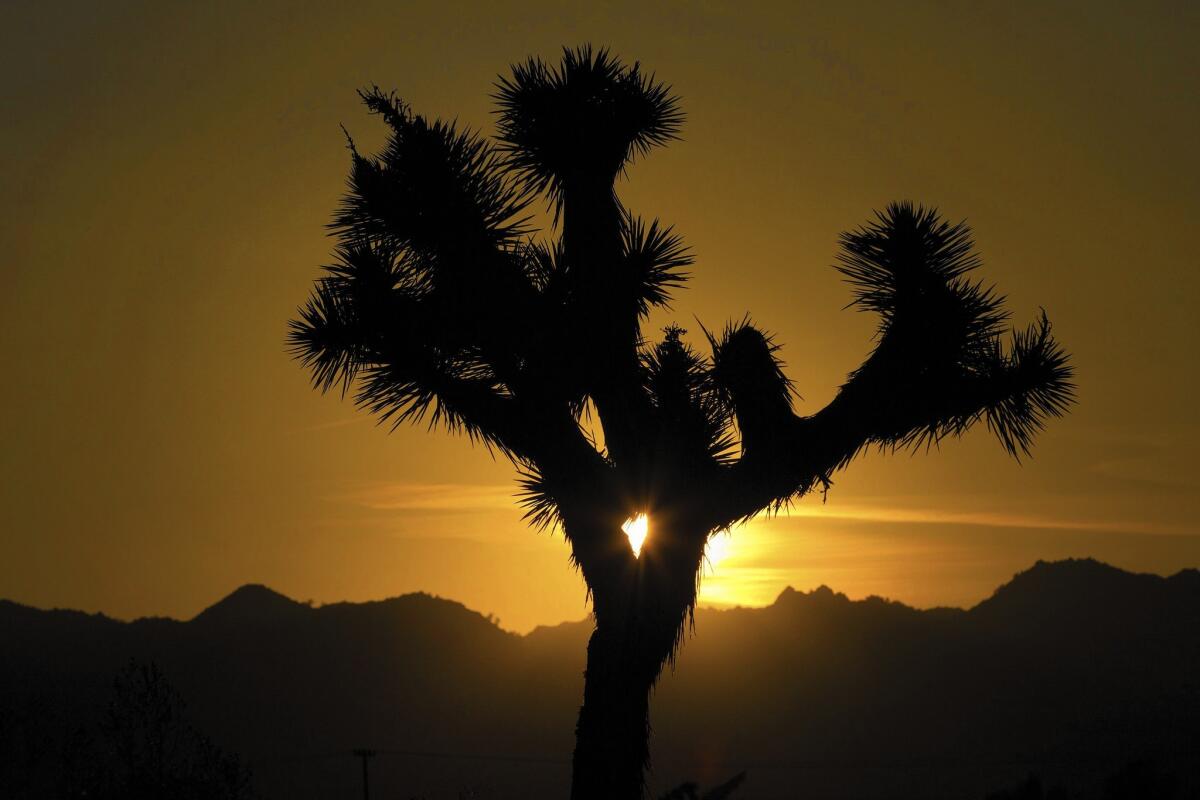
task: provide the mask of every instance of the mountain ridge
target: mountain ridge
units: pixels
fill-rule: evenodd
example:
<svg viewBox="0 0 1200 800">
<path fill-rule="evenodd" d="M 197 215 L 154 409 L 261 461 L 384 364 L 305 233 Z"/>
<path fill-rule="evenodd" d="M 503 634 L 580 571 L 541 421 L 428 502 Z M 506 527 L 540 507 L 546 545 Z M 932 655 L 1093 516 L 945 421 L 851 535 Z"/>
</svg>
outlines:
<svg viewBox="0 0 1200 800">
<path fill-rule="evenodd" d="M 1089 560 L 1035 563 L 970 609 L 918 609 L 876 596 L 855 601 L 824 586 L 804 593 L 788 587 L 764 608 L 699 609 L 674 671 L 663 676 L 654 695 L 654 787 L 665 790 L 687 778 L 709 786 L 749 768 L 746 797 L 813 797 L 976 797 L 1033 773 L 1093 797 L 1107 770 L 1136 759 L 1158 759 L 1185 786 L 1200 787 L 1200 582 L 1194 569 L 1168 577 L 1130 573 Z M 23 794 L 4 785 L 4 748 L 13 740 L 42 755 L 38 774 L 48 783 L 56 772 L 45 744 L 75 725 L 102 718 L 114 674 L 130 661 L 157 663 L 187 702 L 201 729 L 252 762 L 263 798 L 342 796 L 355 789 L 351 748 L 376 747 L 395 753 L 492 754 L 535 759 L 537 764 L 398 756 L 371 766 L 381 794 L 453 798 L 466 791 L 494 797 L 564 796 L 590 622 L 567 622 L 518 635 L 458 602 L 419 592 L 365 603 L 307 604 L 255 584 L 240 588 L 187 621 L 148 617 L 126 622 L 80 612 L 36 609 L 0 600 L 0 797 L 52 797 L 46 790 Z M 332 759 L 308 761 L 306 753 L 343 753 Z"/>
<path fill-rule="evenodd" d="M 970 606 L 912 606 L 902 600 L 873 594 L 855 600 L 823 583 L 805 592 L 787 584 L 771 603 L 763 606 L 721 605 L 699 605 L 708 612 L 767 609 L 788 602 L 826 602 L 837 601 L 854 604 L 880 602 L 919 612 L 971 612 L 1013 592 L 1039 589 L 1044 577 L 1060 582 L 1064 576 L 1082 574 L 1138 580 L 1154 585 L 1178 587 L 1182 590 L 1200 593 L 1200 569 L 1192 567 L 1181 569 L 1169 575 L 1133 572 L 1090 558 L 1070 558 L 1052 561 L 1038 560 L 1030 567 L 1017 573 L 994 590 L 992 594 Z M 91 612 L 59 607 L 43 608 L 0 597 L 0 614 L 6 608 L 17 608 L 34 612 L 70 615 L 80 618 L 100 619 L 123 625 L 147 622 L 174 622 L 183 624 L 220 617 L 231 618 L 242 615 L 254 620 L 277 621 L 280 615 L 286 616 L 336 607 L 387 607 L 397 602 L 414 602 L 421 599 L 452 604 L 487 619 L 494 616 L 472 608 L 459 601 L 422 590 L 362 601 L 340 600 L 317 604 L 299 601 L 260 583 L 248 583 L 240 586 L 188 619 L 152 615 L 123 619 L 100 612 Z M 589 623 L 590 616 L 579 619 L 540 624 L 527 632 L 510 631 L 496 624 L 505 631 L 525 638 L 535 631 Z"/>
</svg>

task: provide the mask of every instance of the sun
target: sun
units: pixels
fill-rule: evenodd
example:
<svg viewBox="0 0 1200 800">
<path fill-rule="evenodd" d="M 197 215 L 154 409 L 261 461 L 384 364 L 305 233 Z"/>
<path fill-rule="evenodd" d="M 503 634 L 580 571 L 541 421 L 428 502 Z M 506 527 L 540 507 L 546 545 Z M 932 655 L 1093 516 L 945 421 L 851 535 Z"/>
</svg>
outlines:
<svg viewBox="0 0 1200 800">
<path fill-rule="evenodd" d="M 730 555 L 730 544 L 731 536 L 726 530 L 712 535 L 708 540 L 705 547 L 705 557 L 708 564 L 713 568 Z"/>
<path fill-rule="evenodd" d="M 639 557 L 649 529 L 649 518 L 647 514 L 641 513 L 628 520 L 622 525 L 622 529 L 628 539 L 635 556 Z M 726 559 L 730 554 L 730 535 L 726 532 L 719 532 L 708 539 L 705 548 L 705 561 L 709 567 L 714 567 Z"/>
<path fill-rule="evenodd" d="M 647 514 L 642 513 L 637 515 L 623 524 L 622 529 L 627 536 L 636 557 L 640 557 L 640 553 L 648 532 L 649 523 Z"/>
</svg>

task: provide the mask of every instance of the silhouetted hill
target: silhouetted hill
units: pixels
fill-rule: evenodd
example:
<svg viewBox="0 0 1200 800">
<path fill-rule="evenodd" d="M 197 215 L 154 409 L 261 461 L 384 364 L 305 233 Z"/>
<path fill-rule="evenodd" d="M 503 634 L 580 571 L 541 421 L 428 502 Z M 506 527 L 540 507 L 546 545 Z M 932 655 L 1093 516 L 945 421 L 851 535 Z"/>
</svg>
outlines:
<svg viewBox="0 0 1200 800">
<path fill-rule="evenodd" d="M 1156 575 L 1130 573 L 1092 559 L 1072 559 L 1053 563 L 1039 561 L 1032 568 L 1017 575 L 974 609 L 976 615 L 1015 622 L 1031 613 L 1052 614 L 1057 618 L 1106 624 L 1106 615 L 1138 615 L 1163 604 L 1177 601 L 1187 603 L 1200 601 L 1200 574 L 1194 569 L 1184 570 L 1166 579 Z"/>
<path fill-rule="evenodd" d="M 1045 785 L 1063 784 L 1082 797 L 1102 797 L 1104 777 L 1135 761 L 1174 776 L 1182 798 L 1200 785 L 1200 574 L 1188 569 L 1169 578 L 1133 574 L 1090 560 L 1035 564 L 974 608 L 918 610 L 876 597 L 854 602 L 824 586 L 808 593 L 787 589 L 766 609 L 700 610 L 675 674 L 665 676 L 654 697 L 654 786 L 667 787 L 686 777 L 710 785 L 745 767 L 751 776 L 741 797 L 980 797 L 1037 773 Z M 419 593 L 377 602 L 310 607 L 260 586 L 245 586 L 188 622 L 153 619 L 125 623 L 73 611 L 43 611 L 0 601 L 0 797 L 52 797 L 56 762 L 73 729 L 102 714 L 112 677 L 130 659 L 155 661 L 182 694 L 197 725 L 253 764 L 260 790 L 269 798 L 350 797 L 358 790 L 358 765 L 346 752 L 357 746 L 383 749 L 371 766 L 376 796 L 493 797 L 564 796 L 589 623 L 541 627 L 521 637 L 457 603 Z"/>
<path fill-rule="evenodd" d="M 222 600 L 198 614 L 191 622 L 203 625 L 218 625 L 255 626 L 289 624 L 304 618 L 306 606 L 282 595 L 262 585 L 250 584 L 239 588 Z"/>
</svg>

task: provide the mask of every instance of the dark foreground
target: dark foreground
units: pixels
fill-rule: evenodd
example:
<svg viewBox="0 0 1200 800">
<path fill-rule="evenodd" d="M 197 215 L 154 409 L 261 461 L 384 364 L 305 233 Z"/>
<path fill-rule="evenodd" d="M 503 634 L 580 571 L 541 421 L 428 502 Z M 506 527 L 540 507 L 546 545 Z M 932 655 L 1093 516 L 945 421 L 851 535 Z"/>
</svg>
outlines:
<svg viewBox="0 0 1200 800">
<path fill-rule="evenodd" d="M 787 590 L 768 609 L 701 610 L 674 674 L 665 676 L 654 698 L 654 790 L 659 794 L 687 779 L 710 787 L 745 769 L 750 775 L 736 798 L 1200 797 L 1200 573 L 1190 569 L 1169 578 L 1129 574 L 1090 560 L 1035 565 L 975 608 L 919 611 L 877 599 L 853 602 L 824 588 L 806 594 Z M 54 798 L 72 788 L 72 780 L 115 752 L 95 743 L 112 729 L 113 679 L 134 664 L 156 664 L 183 702 L 187 730 L 206 733 L 212 751 L 234 756 L 253 773 L 251 788 L 265 799 L 361 797 L 361 760 L 351 750 L 368 747 L 372 798 L 565 797 L 588 625 L 580 622 L 514 635 L 459 604 L 419 594 L 373 603 L 308 607 L 260 587 L 244 587 L 190 621 L 147 619 L 126 623 L 70 611 L 40 611 L 0 600 L 0 798 Z"/>
</svg>

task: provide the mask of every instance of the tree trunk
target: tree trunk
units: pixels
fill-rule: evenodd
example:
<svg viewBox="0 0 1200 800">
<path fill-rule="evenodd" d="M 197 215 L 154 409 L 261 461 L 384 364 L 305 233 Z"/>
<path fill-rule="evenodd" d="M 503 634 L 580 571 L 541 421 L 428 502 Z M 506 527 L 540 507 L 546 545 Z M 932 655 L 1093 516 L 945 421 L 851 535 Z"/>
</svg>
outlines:
<svg viewBox="0 0 1200 800">
<path fill-rule="evenodd" d="M 632 654 L 623 652 L 621 631 L 603 630 L 599 624 L 589 640 L 583 703 L 576 728 L 576 746 L 573 759 L 572 800 L 642 800 L 645 772 L 649 757 L 649 694 L 660 667 L 643 664 L 639 669 L 630 663 Z"/>
<path fill-rule="evenodd" d="M 673 654 L 696 595 L 696 576 L 703 557 L 704 534 L 680 535 L 680 529 L 659 524 L 645 543 L 640 558 L 632 563 L 626 578 L 617 583 L 617 591 L 593 588 L 596 627 L 589 641 L 583 701 L 576 729 L 576 747 L 573 760 L 572 800 L 643 800 L 644 774 L 649 762 L 649 695 L 662 669 Z"/>
</svg>

